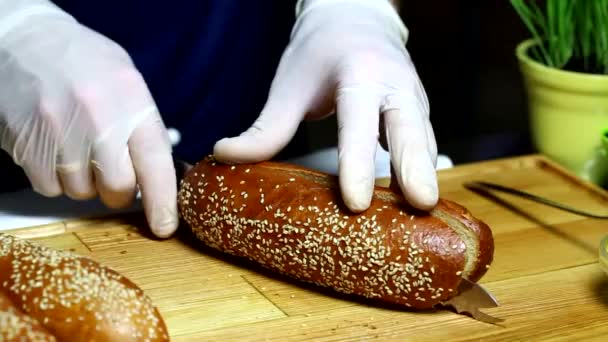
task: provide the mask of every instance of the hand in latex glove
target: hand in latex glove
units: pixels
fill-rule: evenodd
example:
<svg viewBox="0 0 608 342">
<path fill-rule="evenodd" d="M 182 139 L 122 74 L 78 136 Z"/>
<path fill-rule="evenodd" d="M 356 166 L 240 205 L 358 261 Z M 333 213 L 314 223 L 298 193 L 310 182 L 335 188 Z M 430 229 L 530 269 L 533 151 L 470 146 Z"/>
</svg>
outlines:
<svg viewBox="0 0 608 342">
<path fill-rule="evenodd" d="M 338 123 L 340 185 L 344 201 L 351 210 L 358 212 L 367 209 L 370 203 L 375 177 L 375 154 L 379 136 L 382 135 L 382 146 L 390 152 L 395 177 L 406 198 L 412 205 L 421 209 L 429 209 L 437 203 L 438 191 L 435 168 L 437 151 L 435 139 L 429 119 L 429 109 L 425 93 L 404 45 L 406 30 L 388 0 L 311 0 L 302 2 L 303 6 L 293 31 L 292 39 L 283 56 L 271 88 L 268 100 L 260 116 L 251 128 L 238 137 L 220 140 L 216 145 L 214 153 L 221 160 L 232 162 L 252 162 L 271 158 L 283 148 L 293 136 L 301 120 L 321 118 L 335 109 Z"/>
<path fill-rule="evenodd" d="M 77 23 L 78 22 L 46 1 L 30 1 L 0 2 L 0 71 L 0 144 L 24 170 L 35 191 L 50 197 L 64 194 L 75 199 L 89 199 L 98 195 L 107 206 L 114 208 L 124 207 L 132 201 L 139 184 L 147 217 L 153 232 L 159 236 L 168 236 L 177 228 L 176 191 L 176 177 L 171 155 L 171 146 L 163 123 L 143 79 L 124 50 L 115 43 Z"/>
</svg>

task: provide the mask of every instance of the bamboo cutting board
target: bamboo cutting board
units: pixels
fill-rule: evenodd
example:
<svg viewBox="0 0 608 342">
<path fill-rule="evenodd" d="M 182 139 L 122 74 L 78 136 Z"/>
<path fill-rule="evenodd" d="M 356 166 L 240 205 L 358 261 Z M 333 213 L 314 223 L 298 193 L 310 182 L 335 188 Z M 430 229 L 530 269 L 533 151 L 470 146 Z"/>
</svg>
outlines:
<svg viewBox="0 0 608 342">
<path fill-rule="evenodd" d="M 605 340 L 608 336 L 608 277 L 599 267 L 597 258 L 599 241 L 608 231 L 606 223 L 578 216 L 507 195 L 496 194 L 500 201 L 483 197 L 464 188 L 462 183 L 472 180 L 486 180 L 521 189 L 593 212 L 608 213 L 608 193 L 578 180 L 545 158 L 535 155 L 459 166 L 439 172 L 441 196 L 461 203 L 493 228 L 496 248 L 493 265 L 481 282 L 501 303 L 501 307 L 484 310 L 489 314 L 506 320 L 499 325 L 486 324 L 449 311 L 418 313 L 370 306 L 365 302 L 297 283 L 236 259 L 219 254 L 198 244 L 184 228 L 172 240 L 156 241 L 146 233 L 145 220 L 141 214 L 73 221 L 12 231 L 15 235 L 33 239 L 53 248 L 69 249 L 91 257 L 119 271 L 140 285 L 154 301 L 165 318 L 173 341 L 293 341 L 297 340 L 342 341 L 379 339 L 400 341 L 413 340 L 449 341 L 482 340 L 500 341 L 553 339 L 562 340 Z M 387 180 L 379 180 L 378 184 L 387 185 Z"/>
</svg>

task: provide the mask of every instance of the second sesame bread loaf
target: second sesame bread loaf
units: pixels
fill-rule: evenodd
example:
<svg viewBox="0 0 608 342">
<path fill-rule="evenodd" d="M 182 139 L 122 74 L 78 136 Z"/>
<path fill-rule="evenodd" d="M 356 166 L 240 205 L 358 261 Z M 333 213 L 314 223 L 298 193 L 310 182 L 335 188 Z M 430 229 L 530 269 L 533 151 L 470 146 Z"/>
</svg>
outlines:
<svg viewBox="0 0 608 342">
<path fill-rule="evenodd" d="M 16 340 L 65 341 L 77 342 L 82 341 L 168 341 L 169 337 L 163 318 L 148 296 L 137 286 L 119 273 L 90 259 L 70 252 L 53 249 L 10 235 L 0 234 L 0 341 L 11 336 Z"/>
<path fill-rule="evenodd" d="M 352 294 L 418 309 L 427 309 L 454 297 L 463 278 L 475 282 L 483 276 L 492 261 L 494 248 L 491 230 L 486 224 L 472 216 L 467 209 L 443 198 L 430 213 L 414 210 L 389 188 L 376 187 L 370 208 L 362 213 L 352 213 L 342 204 L 338 183 L 335 177 L 289 164 L 270 162 L 245 165 L 229 165 L 218 163 L 210 156 L 191 168 L 180 184 L 179 201 L 180 214 L 199 239 L 208 245 L 223 252 L 247 258 L 267 268 L 303 281 L 334 289 L 340 292 Z"/>
</svg>

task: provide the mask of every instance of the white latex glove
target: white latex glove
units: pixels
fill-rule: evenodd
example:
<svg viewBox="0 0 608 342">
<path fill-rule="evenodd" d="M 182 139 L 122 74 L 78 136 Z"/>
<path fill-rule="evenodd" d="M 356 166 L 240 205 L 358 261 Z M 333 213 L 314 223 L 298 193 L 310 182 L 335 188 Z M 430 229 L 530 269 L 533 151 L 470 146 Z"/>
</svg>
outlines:
<svg viewBox="0 0 608 342">
<path fill-rule="evenodd" d="M 435 169 L 437 153 L 436 143 L 429 119 L 429 108 L 425 92 L 404 45 L 407 37 L 407 30 L 388 0 L 304 0 L 299 3 L 298 16 L 289 45 L 284 53 L 271 87 L 268 100 L 261 114 L 252 127 L 237 137 L 222 139 L 216 144 L 214 152 L 218 159 L 227 162 L 254 162 L 271 158 L 289 143 L 302 119 L 319 119 L 335 110 L 337 114 L 339 151 L 339 176 L 342 195 L 346 205 L 354 212 L 361 212 L 369 208 L 375 179 L 374 164 L 377 143 L 380 136 L 383 147 L 389 151 L 397 182 L 410 204 L 421 209 L 429 209 L 437 203 L 438 189 Z"/>
<path fill-rule="evenodd" d="M 178 220 L 176 206 L 176 180 L 169 139 L 159 113 L 143 79 L 124 50 L 112 41 L 81 25 L 50 2 L 41 0 L 0 0 L 0 114 L 0 144 L 24 170 L 36 192 L 51 197 L 63 194 L 75 199 L 89 199 L 98 196 L 110 208 L 120 208 L 129 205 L 140 187 L 147 218 L 152 231 L 159 237 L 165 237 L 176 231 Z"/>
</svg>

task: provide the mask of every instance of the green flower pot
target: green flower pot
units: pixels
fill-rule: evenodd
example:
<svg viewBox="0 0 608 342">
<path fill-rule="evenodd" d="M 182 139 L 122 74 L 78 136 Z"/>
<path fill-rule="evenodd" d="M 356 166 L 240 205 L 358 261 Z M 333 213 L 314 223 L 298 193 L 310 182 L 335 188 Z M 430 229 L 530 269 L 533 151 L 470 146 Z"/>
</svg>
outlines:
<svg viewBox="0 0 608 342">
<path fill-rule="evenodd" d="M 603 139 L 608 123 L 608 76 L 567 71 L 549 67 L 534 60 L 528 54 L 528 49 L 537 43 L 531 39 L 522 42 L 515 48 L 527 95 L 532 140 L 538 152 L 547 156 L 587 181 L 604 186 L 608 177 L 608 159 Z"/>
</svg>

